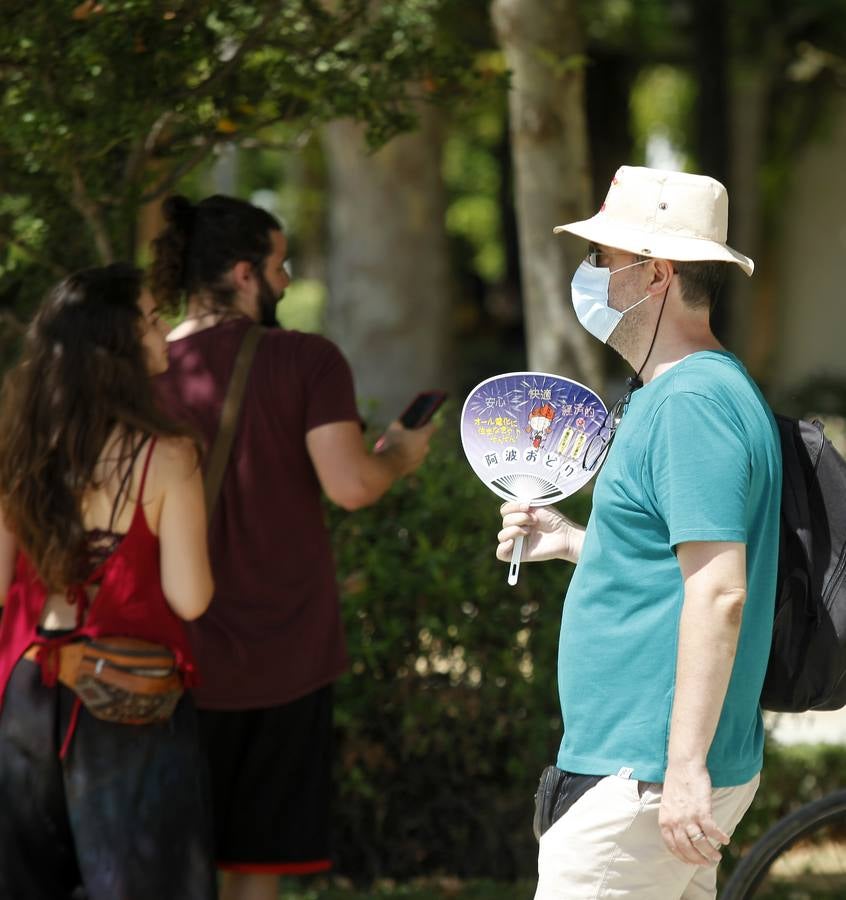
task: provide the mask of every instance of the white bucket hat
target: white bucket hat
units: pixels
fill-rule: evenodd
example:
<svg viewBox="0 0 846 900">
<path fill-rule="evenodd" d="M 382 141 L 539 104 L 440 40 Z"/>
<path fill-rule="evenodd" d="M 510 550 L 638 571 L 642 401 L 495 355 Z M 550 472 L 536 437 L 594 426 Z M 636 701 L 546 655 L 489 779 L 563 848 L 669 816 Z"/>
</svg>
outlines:
<svg viewBox="0 0 846 900">
<path fill-rule="evenodd" d="M 711 177 L 642 167 L 621 166 L 613 178 L 607 196 L 598 213 L 589 219 L 555 227 L 554 233 L 569 232 L 593 242 L 644 256 L 679 261 L 720 260 L 738 264 L 748 276 L 752 274 L 755 262 L 727 245 L 728 199 L 726 187 Z"/>
</svg>

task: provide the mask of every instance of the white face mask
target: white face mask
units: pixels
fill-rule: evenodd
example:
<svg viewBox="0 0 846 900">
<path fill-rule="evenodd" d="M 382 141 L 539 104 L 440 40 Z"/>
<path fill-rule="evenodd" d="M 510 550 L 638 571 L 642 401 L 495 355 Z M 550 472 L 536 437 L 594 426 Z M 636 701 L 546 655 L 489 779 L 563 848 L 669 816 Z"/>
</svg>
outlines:
<svg viewBox="0 0 846 900">
<path fill-rule="evenodd" d="M 642 260 L 612 271 L 608 268 L 593 266 L 585 259 L 578 268 L 571 281 L 571 294 L 573 307 L 580 324 L 590 333 L 604 344 L 608 339 L 625 314 L 649 298 L 649 294 L 622 311 L 615 310 L 609 306 L 609 287 L 611 274 L 648 262 L 650 260 Z"/>
</svg>

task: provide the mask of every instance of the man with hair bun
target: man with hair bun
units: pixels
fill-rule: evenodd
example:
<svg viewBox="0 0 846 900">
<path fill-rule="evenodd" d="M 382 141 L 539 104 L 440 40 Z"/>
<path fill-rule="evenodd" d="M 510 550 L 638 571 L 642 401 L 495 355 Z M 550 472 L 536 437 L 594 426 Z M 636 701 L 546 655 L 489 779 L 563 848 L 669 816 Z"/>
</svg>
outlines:
<svg viewBox="0 0 846 900">
<path fill-rule="evenodd" d="M 288 242 L 274 216 L 242 200 L 217 195 L 193 205 L 183 197 L 169 197 L 164 206 L 167 227 L 155 241 L 151 285 L 160 303 L 176 311 L 184 300 L 187 315 L 169 336 L 170 369 L 160 380 L 162 400 L 171 414 L 194 427 L 210 447 L 217 432 L 223 401 L 243 337 L 253 323 L 265 325 L 249 375 L 230 458 L 208 532 L 216 592 L 209 610 L 190 630 L 202 683 L 194 692 L 211 771 L 217 863 L 224 872 L 222 900 L 277 900 L 279 875 L 316 873 L 330 868 L 328 837 L 332 718 L 332 683 L 346 669 L 347 661 L 330 540 L 323 519 L 321 492 L 348 511 L 374 504 L 396 480 L 416 470 L 427 453 L 432 426 L 410 431 L 393 421 L 375 453 L 365 448 L 350 368 L 335 344 L 323 337 L 276 327 L 276 304 L 290 281 L 284 266 Z"/>
</svg>

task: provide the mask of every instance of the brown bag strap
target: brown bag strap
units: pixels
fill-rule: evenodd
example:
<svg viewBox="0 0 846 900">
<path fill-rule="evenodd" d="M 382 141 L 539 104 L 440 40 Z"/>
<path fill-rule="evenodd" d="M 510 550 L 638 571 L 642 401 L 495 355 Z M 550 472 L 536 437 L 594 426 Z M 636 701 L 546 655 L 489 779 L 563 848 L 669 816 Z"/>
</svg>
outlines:
<svg viewBox="0 0 846 900">
<path fill-rule="evenodd" d="M 244 336 L 236 358 L 223 406 L 217 434 L 210 455 L 205 477 L 205 495 L 207 519 L 210 523 L 215 508 L 230 455 L 248 376 L 258 343 L 264 332 L 263 328 L 256 324 L 251 324 Z"/>
</svg>

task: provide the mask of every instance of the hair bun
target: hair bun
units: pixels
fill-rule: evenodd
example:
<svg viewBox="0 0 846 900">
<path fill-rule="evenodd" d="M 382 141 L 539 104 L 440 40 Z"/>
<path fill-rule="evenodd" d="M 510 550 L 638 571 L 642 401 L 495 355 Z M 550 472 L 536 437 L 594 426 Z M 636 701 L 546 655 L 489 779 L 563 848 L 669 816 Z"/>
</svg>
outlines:
<svg viewBox="0 0 846 900">
<path fill-rule="evenodd" d="M 180 230 L 186 232 L 190 232 L 194 224 L 196 213 L 196 207 L 185 197 L 181 195 L 172 195 L 165 199 L 162 207 L 164 216 L 167 221 L 175 226 Z"/>
</svg>

